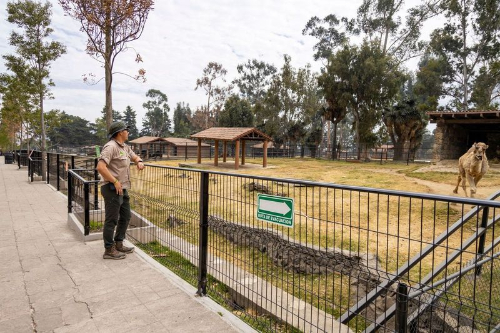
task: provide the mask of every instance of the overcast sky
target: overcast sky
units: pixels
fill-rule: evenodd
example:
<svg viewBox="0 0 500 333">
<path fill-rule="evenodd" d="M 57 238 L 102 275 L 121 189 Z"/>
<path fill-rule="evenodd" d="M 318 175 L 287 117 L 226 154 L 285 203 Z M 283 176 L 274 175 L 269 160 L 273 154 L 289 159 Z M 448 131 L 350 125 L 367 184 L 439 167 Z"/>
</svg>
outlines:
<svg viewBox="0 0 500 333">
<path fill-rule="evenodd" d="M 240 0 L 236 1 L 222 0 L 201 1 L 193 0 L 156 0 L 154 9 L 149 15 L 142 38 L 129 44 L 142 55 L 143 63 L 138 65 L 134 62 L 135 54 L 132 50 L 119 55 L 115 64 L 115 71 L 134 75 L 141 66 L 146 70 L 147 83 L 139 83 L 124 75 L 115 75 L 113 86 L 113 109 L 123 112 L 128 104 L 137 112 L 138 126 L 142 128 L 142 118 L 145 112 L 141 105 L 147 100 L 145 94 L 150 89 L 159 89 L 168 96 L 172 116 L 173 110 L 178 102 L 189 103 L 193 111 L 207 100 L 202 90 L 194 90 L 197 78 L 201 77 L 203 68 L 211 61 L 221 63 L 228 71 L 228 82 L 237 75 L 236 66 L 254 58 L 273 64 L 278 68 L 282 66 L 284 54 L 291 55 L 293 67 L 301 67 L 309 63 L 318 72 L 322 64 L 313 60 L 313 46 L 316 42 L 315 38 L 302 35 L 302 30 L 312 15 L 322 18 L 331 13 L 341 16 L 354 17 L 361 0 Z M 98 117 L 105 103 L 104 82 L 91 86 L 83 82 L 82 75 L 93 72 L 98 79 L 105 75 L 99 63 L 85 53 L 87 36 L 79 31 L 80 26 L 77 21 L 65 15 L 56 0 L 49 0 L 53 5 L 52 27 L 54 31 L 52 38 L 66 45 L 68 52 L 52 64 L 51 76 L 56 85 L 52 90 L 55 99 L 46 102 L 46 110 L 57 109 L 94 121 Z M 14 52 L 8 44 L 8 37 L 14 26 L 6 21 L 6 0 L 0 0 L 0 55 Z M 425 38 L 431 29 L 428 24 L 423 30 Z M 0 62 L 0 72 L 5 72 L 3 58 Z M 407 6 L 419 3 L 415 0 L 408 0 Z"/>
</svg>

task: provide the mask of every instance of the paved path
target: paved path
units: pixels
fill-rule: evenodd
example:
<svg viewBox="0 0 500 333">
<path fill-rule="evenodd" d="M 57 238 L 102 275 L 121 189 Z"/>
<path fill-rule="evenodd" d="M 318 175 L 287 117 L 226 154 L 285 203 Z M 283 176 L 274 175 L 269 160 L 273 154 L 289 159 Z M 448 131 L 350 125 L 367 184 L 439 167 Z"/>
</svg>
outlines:
<svg viewBox="0 0 500 333">
<path fill-rule="evenodd" d="M 77 239 L 77 235 L 67 226 L 66 198 L 42 182 L 29 184 L 26 167 L 18 171 L 17 165 L 6 165 L 2 163 L 0 167 L 0 332 L 209 332 L 252 332 L 249 327 L 207 298 L 194 297 L 195 289 L 179 279 L 165 269 L 152 264 L 135 253 L 127 256 L 126 260 L 102 260 L 103 246 L 101 241 L 83 243 Z"/>
</svg>

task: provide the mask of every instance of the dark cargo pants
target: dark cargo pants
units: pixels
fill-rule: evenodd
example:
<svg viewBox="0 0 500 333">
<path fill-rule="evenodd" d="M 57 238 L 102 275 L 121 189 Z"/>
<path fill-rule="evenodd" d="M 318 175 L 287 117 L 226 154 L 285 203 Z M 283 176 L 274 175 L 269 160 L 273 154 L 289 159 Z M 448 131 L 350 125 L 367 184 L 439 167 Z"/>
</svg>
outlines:
<svg viewBox="0 0 500 333">
<path fill-rule="evenodd" d="M 104 248 L 109 248 L 117 241 L 122 241 L 125 239 L 126 233 L 129 223 L 131 217 L 130 202 L 129 203 L 130 198 L 126 189 L 123 189 L 123 195 L 118 195 L 111 184 L 108 184 L 101 186 L 101 193 L 104 198 L 105 204 L 105 221 L 103 231 Z M 116 228 L 116 234 L 115 231 L 115 226 Z"/>
</svg>

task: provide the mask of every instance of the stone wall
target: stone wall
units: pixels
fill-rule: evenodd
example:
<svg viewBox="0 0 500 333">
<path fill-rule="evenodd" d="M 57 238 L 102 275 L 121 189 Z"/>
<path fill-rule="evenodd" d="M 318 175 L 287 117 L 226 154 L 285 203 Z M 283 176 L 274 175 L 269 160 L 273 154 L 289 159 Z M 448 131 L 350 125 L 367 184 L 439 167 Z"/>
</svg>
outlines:
<svg viewBox="0 0 500 333">
<path fill-rule="evenodd" d="M 255 248 L 269 256 L 276 265 L 297 273 L 310 274 L 322 274 L 335 272 L 349 276 L 348 280 L 355 291 L 350 295 L 352 303 L 355 303 L 383 281 L 389 279 L 389 275 L 379 267 L 378 259 L 374 255 L 365 253 L 363 254 L 335 248 L 323 249 L 313 245 L 306 245 L 284 237 L 278 232 L 235 224 L 214 216 L 209 216 L 209 228 L 214 232 L 223 236 L 234 244 Z M 371 304 L 365 311 L 363 315 L 368 318 L 375 319 L 375 315 L 379 315 L 384 312 L 395 303 L 395 292 L 396 284 L 394 284 Z"/>
<path fill-rule="evenodd" d="M 433 156 L 433 161 L 438 161 L 446 159 L 457 159 L 467 151 L 467 136 L 463 127 L 456 124 L 447 124 L 443 121 L 438 121 L 435 132 L 435 136 Z"/>
</svg>

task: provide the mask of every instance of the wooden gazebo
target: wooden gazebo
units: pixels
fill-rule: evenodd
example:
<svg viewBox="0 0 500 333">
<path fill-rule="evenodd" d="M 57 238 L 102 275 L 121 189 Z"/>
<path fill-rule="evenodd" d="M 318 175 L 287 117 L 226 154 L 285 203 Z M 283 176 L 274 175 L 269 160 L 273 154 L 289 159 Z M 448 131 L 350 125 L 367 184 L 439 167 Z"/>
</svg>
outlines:
<svg viewBox="0 0 500 333">
<path fill-rule="evenodd" d="M 214 165 L 218 167 L 218 157 L 219 141 L 223 141 L 223 162 L 226 162 L 227 156 L 227 142 L 235 142 L 235 169 L 239 169 L 239 163 L 240 145 L 241 147 L 241 165 L 245 165 L 245 153 L 246 141 L 263 141 L 263 167 L 267 167 L 267 146 L 271 138 L 262 132 L 255 128 L 227 127 L 213 127 L 190 136 L 193 138 L 198 140 L 198 146 L 197 163 L 201 164 L 201 150 L 202 140 L 214 140 L 215 146 Z"/>
</svg>

